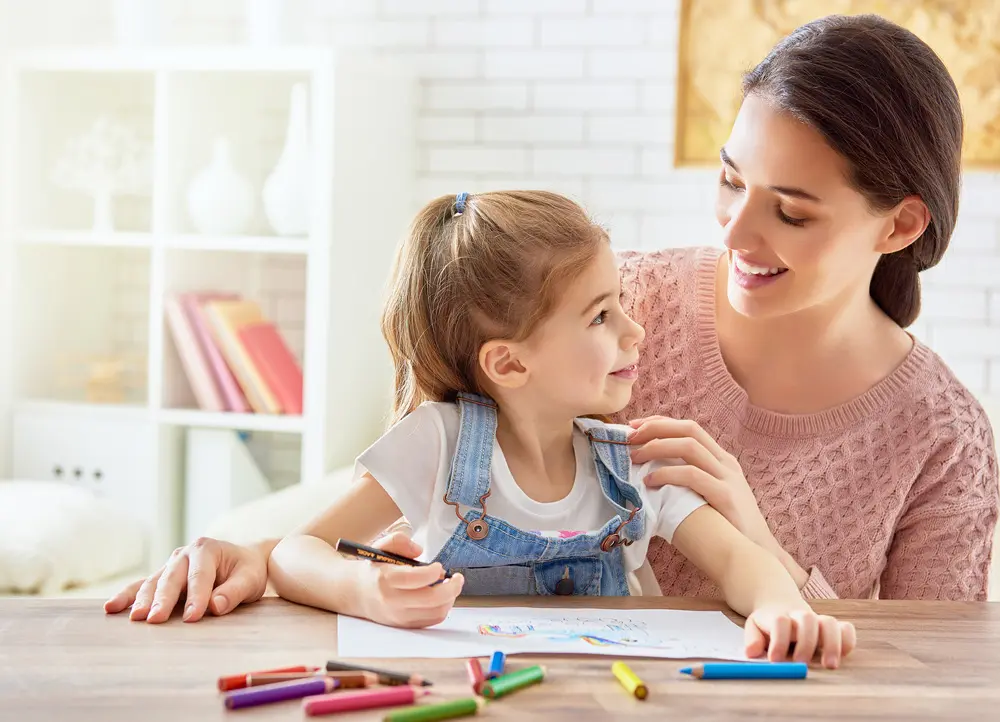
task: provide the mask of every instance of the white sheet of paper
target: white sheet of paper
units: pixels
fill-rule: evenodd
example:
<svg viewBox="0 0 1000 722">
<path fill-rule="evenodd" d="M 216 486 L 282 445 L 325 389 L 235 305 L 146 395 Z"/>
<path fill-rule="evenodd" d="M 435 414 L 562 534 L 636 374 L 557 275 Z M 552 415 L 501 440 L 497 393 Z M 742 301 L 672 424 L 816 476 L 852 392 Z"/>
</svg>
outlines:
<svg viewBox="0 0 1000 722">
<path fill-rule="evenodd" d="M 342 615 L 338 617 L 338 653 L 340 657 L 387 658 L 464 658 L 490 655 L 498 649 L 510 654 L 524 653 L 577 654 L 666 658 L 700 658 L 745 661 L 743 630 L 720 612 L 665 610 L 634 610 L 535 608 L 479 608 L 464 607 L 453 609 L 442 624 L 419 630 L 400 629 Z"/>
</svg>

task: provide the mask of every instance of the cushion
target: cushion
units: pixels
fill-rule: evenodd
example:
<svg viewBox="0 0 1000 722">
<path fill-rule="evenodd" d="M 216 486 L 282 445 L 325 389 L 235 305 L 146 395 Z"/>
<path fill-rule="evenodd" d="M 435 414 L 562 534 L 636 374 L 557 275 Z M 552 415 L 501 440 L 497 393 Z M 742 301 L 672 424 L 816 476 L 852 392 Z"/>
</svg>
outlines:
<svg viewBox="0 0 1000 722">
<path fill-rule="evenodd" d="M 58 481 L 0 481 L 0 593 L 37 593 L 50 596 L 70 587 L 90 584 L 139 568 L 145 560 L 146 538 L 141 522 L 113 503 L 95 496 L 91 491 Z"/>
</svg>

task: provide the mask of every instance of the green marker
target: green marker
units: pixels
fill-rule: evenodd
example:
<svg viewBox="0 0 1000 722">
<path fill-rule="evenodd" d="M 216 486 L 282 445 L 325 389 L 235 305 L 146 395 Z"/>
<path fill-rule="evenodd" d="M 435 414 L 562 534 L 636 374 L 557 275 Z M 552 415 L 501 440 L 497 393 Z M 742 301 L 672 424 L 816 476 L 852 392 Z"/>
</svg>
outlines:
<svg viewBox="0 0 1000 722">
<path fill-rule="evenodd" d="M 478 698 L 467 698 L 434 704 L 413 706 L 389 713 L 383 718 L 383 722 L 432 722 L 477 714 L 485 701 Z"/>
<path fill-rule="evenodd" d="M 536 665 L 500 676 L 484 683 L 480 692 L 484 697 L 495 699 L 528 686 L 542 682 L 546 673 L 545 667 Z"/>
</svg>

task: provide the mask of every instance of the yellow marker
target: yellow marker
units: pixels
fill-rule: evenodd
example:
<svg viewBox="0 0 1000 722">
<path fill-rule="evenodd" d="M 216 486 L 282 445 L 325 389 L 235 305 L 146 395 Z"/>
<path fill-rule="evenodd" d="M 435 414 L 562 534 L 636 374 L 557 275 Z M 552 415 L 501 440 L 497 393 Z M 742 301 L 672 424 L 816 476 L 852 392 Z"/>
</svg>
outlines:
<svg viewBox="0 0 1000 722">
<path fill-rule="evenodd" d="M 625 663 L 620 661 L 613 663 L 611 668 L 612 672 L 624 688 L 638 699 L 643 700 L 648 697 L 648 688 L 641 680 Z"/>
</svg>

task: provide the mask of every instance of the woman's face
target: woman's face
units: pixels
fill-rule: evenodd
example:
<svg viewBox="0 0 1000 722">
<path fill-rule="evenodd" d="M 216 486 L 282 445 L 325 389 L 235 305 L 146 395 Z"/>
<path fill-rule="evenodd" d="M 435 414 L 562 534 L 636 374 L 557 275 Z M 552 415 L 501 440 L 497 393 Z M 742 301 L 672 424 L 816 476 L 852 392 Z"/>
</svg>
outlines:
<svg viewBox="0 0 1000 722">
<path fill-rule="evenodd" d="M 788 114 L 773 109 L 767 102 L 751 94 L 745 99 L 721 153 L 717 217 L 723 228 L 729 259 L 727 295 L 734 310 L 746 316 L 760 318 L 777 317 L 820 306 L 843 306 L 867 295 L 872 274 L 886 240 L 894 233 L 893 213 L 872 213 L 864 197 L 847 185 L 845 160 L 829 147 L 819 133 Z"/>
</svg>

